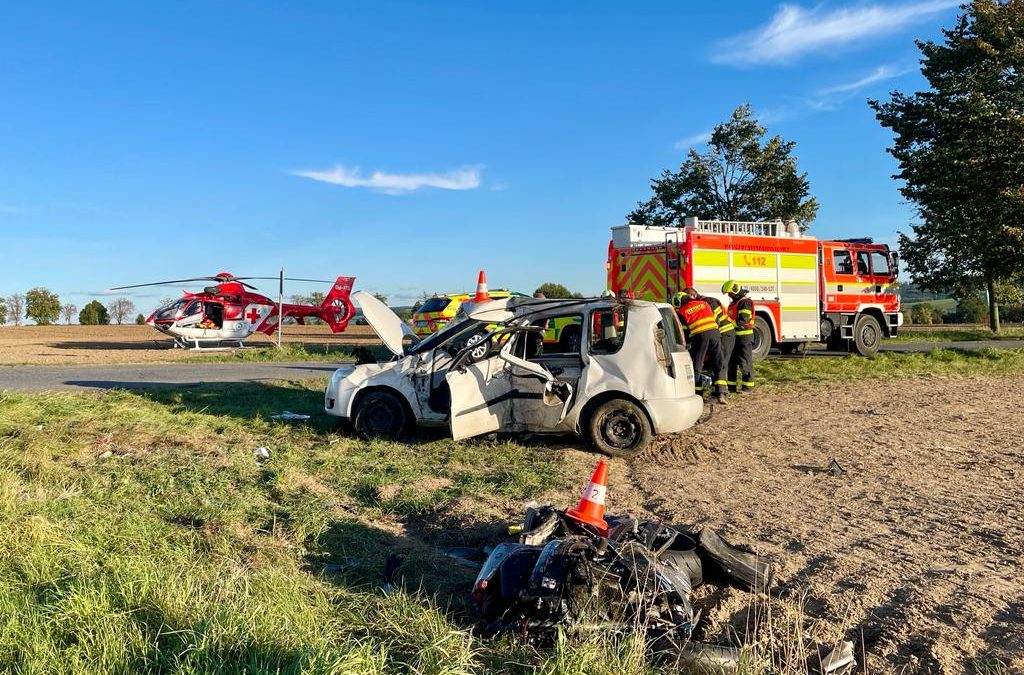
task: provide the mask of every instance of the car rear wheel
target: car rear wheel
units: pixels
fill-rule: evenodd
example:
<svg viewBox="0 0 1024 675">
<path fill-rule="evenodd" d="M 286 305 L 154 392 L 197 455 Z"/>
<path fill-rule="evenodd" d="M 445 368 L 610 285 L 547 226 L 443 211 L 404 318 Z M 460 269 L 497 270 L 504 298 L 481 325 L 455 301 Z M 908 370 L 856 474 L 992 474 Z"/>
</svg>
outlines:
<svg viewBox="0 0 1024 675">
<path fill-rule="evenodd" d="M 612 399 L 599 405 L 588 418 L 585 430 L 586 441 L 598 452 L 616 458 L 631 458 L 642 452 L 648 445 L 652 436 L 651 424 L 643 410 L 633 402 L 623 399 Z"/>
<path fill-rule="evenodd" d="M 373 391 L 363 397 L 357 404 L 355 413 L 353 417 L 353 426 L 356 433 L 364 439 L 369 440 L 373 439 L 398 440 L 405 433 L 410 421 L 404 402 L 395 394 L 389 391 Z"/>
</svg>

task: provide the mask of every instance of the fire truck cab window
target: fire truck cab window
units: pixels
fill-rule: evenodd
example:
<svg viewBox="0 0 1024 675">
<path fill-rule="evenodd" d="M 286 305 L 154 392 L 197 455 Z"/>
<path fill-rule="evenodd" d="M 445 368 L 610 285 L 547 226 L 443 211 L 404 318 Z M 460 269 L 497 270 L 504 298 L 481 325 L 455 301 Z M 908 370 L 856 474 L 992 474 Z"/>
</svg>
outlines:
<svg viewBox="0 0 1024 675">
<path fill-rule="evenodd" d="M 853 269 L 851 256 L 849 251 L 842 249 L 833 250 L 833 267 L 836 274 L 853 274 Z"/>
<path fill-rule="evenodd" d="M 622 345 L 625 337 L 627 313 L 624 309 L 618 310 L 609 309 L 593 312 L 591 316 L 590 353 L 595 355 L 612 354 L 618 352 Z"/>
<path fill-rule="evenodd" d="M 862 276 L 871 275 L 871 269 L 869 259 L 869 253 L 866 251 L 857 251 L 857 274 Z"/>
<path fill-rule="evenodd" d="M 889 276 L 891 275 L 888 257 L 883 252 L 871 252 L 871 260 L 874 275 Z"/>
</svg>

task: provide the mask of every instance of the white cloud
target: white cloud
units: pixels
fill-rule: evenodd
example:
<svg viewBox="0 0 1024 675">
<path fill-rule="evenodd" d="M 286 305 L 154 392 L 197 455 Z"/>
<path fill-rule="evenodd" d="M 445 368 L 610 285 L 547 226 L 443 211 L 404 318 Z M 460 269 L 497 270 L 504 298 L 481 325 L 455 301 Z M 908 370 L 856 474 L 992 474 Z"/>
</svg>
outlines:
<svg viewBox="0 0 1024 675">
<path fill-rule="evenodd" d="M 839 94 L 848 94 L 856 92 L 875 83 L 895 78 L 905 74 L 911 72 L 912 68 L 899 68 L 887 65 L 882 65 L 864 77 L 856 81 L 832 86 L 821 89 L 817 92 L 819 96 L 833 96 Z"/>
<path fill-rule="evenodd" d="M 477 167 L 463 167 L 443 173 L 400 174 L 377 171 L 364 176 L 358 167 L 347 168 L 339 164 L 332 169 L 323 171 L 309 170 L 299 170 L 289 171 L 290 174 L 345 187 L 366 187 L 390 194 L 396 194 L 413 191 L 426 187 L 450 190 L 465 190 L 477 188 L 481 181 L 481 169 Z"/>
<path fill-rule="evenodd" d="M 678 140 L 673 145 L 674 150 L 687 150 L 694 146 L 700 145 L 709 142 L 712 131 L 706 131 Z"/>
<path fill-rule="evenodd" d="M 790 62 L 806 54 L 833 48 L 895 32 L 912 23 L 923 20 L 945 10 L 958 6 L 962 0 L 919 0 L 889 5 L 863 5 L 826 11 L 820 6 L 808 10 L 794 5 L 780 5 L 771 21 L 760 28 L 719 41 L 710 59 L 715 62 L 737 65 L 753 65 Z"/>
</svg>

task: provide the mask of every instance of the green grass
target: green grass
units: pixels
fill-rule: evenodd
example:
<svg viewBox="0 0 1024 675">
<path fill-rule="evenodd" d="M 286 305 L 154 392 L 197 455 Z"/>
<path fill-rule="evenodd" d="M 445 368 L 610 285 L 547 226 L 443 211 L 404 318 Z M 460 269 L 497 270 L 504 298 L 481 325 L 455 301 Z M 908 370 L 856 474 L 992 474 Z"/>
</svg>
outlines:
<svg viewBox="0 0 1024 675">
<path fill-rule="evenodd" d="M 243 673 L 484 672 L 496 654 L 470 634 L 469 620 L 449 604 L 465 595 L 466 573 L 403 532 L 401 515 L 416 514 L 422 527 L 441 526 L 461 502 L 522 503 L 563 480 L 557 455 L 517 444 L 490 442 L 459 443 L 427 437 L 415 444 L 365 443 L 332 432 L 326 422 L 292 426 L 268 421 L 267 413 L 284 407 L 311 411 L 319 405 L 322 384 L 213 386 L 143 395 L 123 392 L 96 394 L 0 394 L 0 673 Z M 387 594 L 380 590 L 380 570 L 388 551 L 402 551 L 407 589 Z M 459 514 L 466 527 L 458 543 L 478 544 L 494 537 L 495 514 Z M 499 659 L 537 665 L 539 656 L 507 646 Z M 257 445 L 270 448 L 271 458 L 261 464 L 252 454 Z M 327 572 L 331 564 L 344 564 L 346 572 Z"/>
<path fill-rule="evenodd" d="M 943 299 L 927 300 L 909 303 L 904 303 L 906 309 L 921 304 L 929 304 L 932 308 L 944 313 L 947 312 L 954 311 L 958 306 L 957 300 L 953 298 L 941 298 Z"/>
<path fill-rule="evenodd" d="M 377 359 L 388 360 L 393 354 L 382 345 L 336 345 L 308 346 L 292 344 L 285 344 L 280 346 L 250 347 L 229 352 L 196 353 L 190 360 L 198 362 L 289 362 L 293 361 L 324 362 L 348 361 L 354 359 L 354 352 L 362 346 L 369 350 Z"/>
<path fill-rule="evenodd" d="M 902 354 L 881 352 L 872 357 L 853 355 L 831 357 L 811 356 L 801 359 L 771 359 L 755 364 L 756 377 L 759 382 L 770 385 L 803 382 L 851 381 L 867 378 L 901 378 L 931 376 L 955 376 L 1006 375 L 1024 372 L 1024 349 L 996 349 L 988 348 L 974 351 L 939 349 L 924 353 Z"/>
<path fill-rule="evenodd" d="M 966 329 L 960 328 L 925 330 L 910 328 L 901 329 L 898 336 L 890 340 L 897 342 L 925 342 L 936 343 L 958 341 L 998 340 L 1019 339 L 1024 339 L 1024 327 L 1004 327 L 998 334 L 986 329 Z"/>
</svg>

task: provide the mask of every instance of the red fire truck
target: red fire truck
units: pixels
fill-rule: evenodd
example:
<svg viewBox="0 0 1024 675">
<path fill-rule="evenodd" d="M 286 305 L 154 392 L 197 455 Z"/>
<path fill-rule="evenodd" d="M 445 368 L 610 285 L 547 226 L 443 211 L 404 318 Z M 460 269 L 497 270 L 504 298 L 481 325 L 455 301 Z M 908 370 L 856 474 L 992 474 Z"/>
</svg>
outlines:
<svg viewBox="0 0 1024 675">
<path fill-rule="evenodd" d="M 801 233 L 795 222 L 767 222 L 706 221 L 687 217 L 683 227 L 650 227 L 631 224 L 613 227 L 607 262 L 609 290 L 615 293 L 628 292 L 641 299 L 666 301 L 687 286 L 728 303 L 720 288 L 726 280 L 734 279 L 747 289 L 756 309 L 754 358 L 764 358 L 773 346 L 785 353 L 802 353 L 812 341 L 824 341 L 832 348 L 851 346 L 863 356 L 876 353 L 882 337 L 895 336 L 903 321 L 897 280 L 898 254 L 887 246 L 864 239 L 822 241 Z"/>
</svg>

